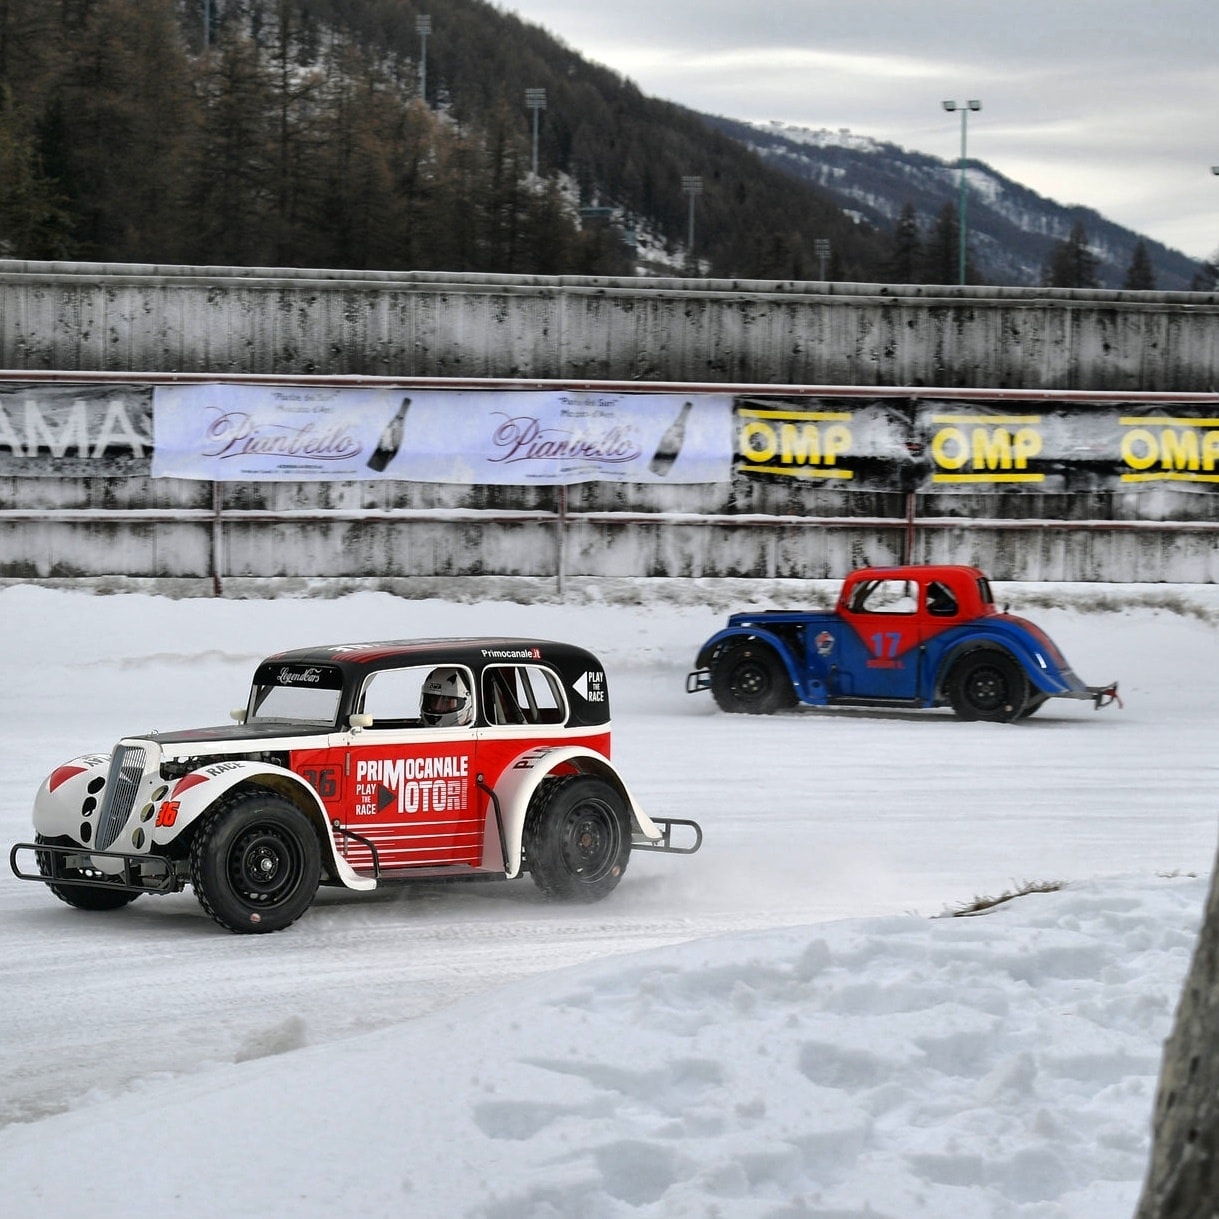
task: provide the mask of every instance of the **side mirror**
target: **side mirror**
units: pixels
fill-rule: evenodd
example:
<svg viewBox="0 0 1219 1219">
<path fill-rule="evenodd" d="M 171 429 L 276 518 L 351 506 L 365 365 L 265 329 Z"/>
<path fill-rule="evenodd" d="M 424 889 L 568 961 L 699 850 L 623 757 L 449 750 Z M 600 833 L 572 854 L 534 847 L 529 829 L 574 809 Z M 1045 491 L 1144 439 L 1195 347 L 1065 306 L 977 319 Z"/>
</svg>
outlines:
<svg viewBox="0 0 1219 1219">
<path fill-rule="evenodd" d="M 371 727 L 374 721 L 374 717 L 365 713 L 354 713 L 348 716 L 348 721 L 351 728 L 356 729 L 362 729 Z"/>
<path fill-rule="evenodd" d="M 247 711 L 245 707 L 231 709 L 229 713 L 231 719 L 240 724 L 245 724 L 247 716 Z"/>
</svg>

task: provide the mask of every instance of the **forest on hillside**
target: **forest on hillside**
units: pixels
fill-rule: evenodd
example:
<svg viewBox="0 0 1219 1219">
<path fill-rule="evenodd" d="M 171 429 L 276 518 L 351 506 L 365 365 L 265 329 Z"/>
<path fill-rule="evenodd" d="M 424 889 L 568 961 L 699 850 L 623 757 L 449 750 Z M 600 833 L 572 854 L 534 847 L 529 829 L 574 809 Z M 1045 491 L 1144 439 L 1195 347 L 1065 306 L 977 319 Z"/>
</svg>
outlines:
<svg viewBox="0 0 1219 1219">
<path fill-rule="evenodd" d="M 827 197 L 773 169 L 681 107 L 644 97 L 631 82 L 582 59 L 543 30 L 478 0 L 87 0 L 0 0 L 0 255 L 11 258 L 159 263 L 590 275 L 630 273 L 632 228 L 653 238 L 662 266 L 709 275 L 776 279 L 817 277 L 818 241 L 829 241 L 832 278 L 874 278 L 888 239 L 851 221 Z M 544 89 L 545 108 L 526 106 L 526 89 Z M 698 176 L 702 193 L 683 188 Z M 694 260 L 686 246 L 694 227 Z"/>
<path fill-rule="evenodd" d="M 0 0 L 0 257 L 136 263 L 573 275 L 681 274 L 741 279 L 956 283 L 959 247 L 956 207 L 948 200 L 930 222 L 918 219 L 907 199 L 894 225 L 882 228 L 815 184 L 767 161 L 719 121 L 643 94 L 628 79 L 583 58 L 542 29 L 480 0 Z M 1086 233 L 1074 233 L 1048 258 L 1043 283 L 1065 287 L 1095 286 Z M 971 247 L 965 281 L 1000 283 L 992 269 L 975 265 Z M 1131 262 L 1124 287 L 1155 287 L 1146 267 Z"/>
</svg>

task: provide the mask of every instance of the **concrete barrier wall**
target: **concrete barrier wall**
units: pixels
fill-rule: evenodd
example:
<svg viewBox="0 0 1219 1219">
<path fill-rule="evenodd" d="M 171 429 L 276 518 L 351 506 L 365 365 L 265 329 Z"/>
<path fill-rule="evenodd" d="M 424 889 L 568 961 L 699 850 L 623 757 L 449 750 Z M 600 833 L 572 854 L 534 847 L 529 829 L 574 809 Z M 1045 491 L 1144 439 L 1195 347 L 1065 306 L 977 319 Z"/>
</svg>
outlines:
<svg viewBox="0 0 1219 1219">
<path fill-rule="evenodd" d="M 471 377 L 848 385 L 1203 391 L 1219 389 L 1219 296 L 1207 294 L 745 281 L 604 279 L 39 263 L 0 260 L 0 366 L 9 369 Z"/>
<path fill-rule="evenodd" d="M 0 262 L 0 365 L 13 380 L 23 371 L 280 376 L 501 378 L 521 381 L 881 386 L 1208 392 L 1219 388 L 1219 299 L 1214 295 L 707 281 L 648 281 Z M 204 484 L 157 478 L 0 478 L 0 581 L 186 580 L 222 589 L 244 579 L 321 580 L 430 591 L 437 582 L 504 577 L 558 586 L 577 577 L 836 578 L 863 562 L 945 561 L 977 563 L 998 580 L 1209 582 L 1218 581 L 1216 496 L 1205 494 L 899 496 L 751 485 L 665 489 L 587 485 L 566 492 L 411 484 Z"/>
</svg>

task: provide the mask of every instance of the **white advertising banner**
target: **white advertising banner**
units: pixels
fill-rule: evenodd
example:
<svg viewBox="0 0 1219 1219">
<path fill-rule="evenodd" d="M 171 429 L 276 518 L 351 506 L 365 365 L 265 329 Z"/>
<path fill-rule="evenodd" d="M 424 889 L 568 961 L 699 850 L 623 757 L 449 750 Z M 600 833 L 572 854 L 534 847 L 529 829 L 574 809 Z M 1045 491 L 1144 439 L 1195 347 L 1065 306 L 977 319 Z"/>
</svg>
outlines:
<svg viewBox="0 0 1219 1219">
<path fill-rule="evenodd" d="M 407 390 L 376 388 L 200 384 L 155 387 L 153 405 L 153 476 L 226 481 L 393 479 L 471 484 L 567 484 L 592 481 L 696 483 L 725 482 L 731 477 L 733 446 L 732 397 L 726 394 L 609 393 L 600 391 Z"/>
</svg>

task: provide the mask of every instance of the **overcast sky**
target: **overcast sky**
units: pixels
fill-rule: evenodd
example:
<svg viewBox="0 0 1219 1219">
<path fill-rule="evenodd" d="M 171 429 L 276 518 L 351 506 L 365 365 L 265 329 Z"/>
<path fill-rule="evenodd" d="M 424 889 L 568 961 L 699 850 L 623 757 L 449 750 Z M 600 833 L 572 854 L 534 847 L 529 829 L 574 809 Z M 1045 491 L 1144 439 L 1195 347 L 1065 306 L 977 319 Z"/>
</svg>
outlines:
<svg viewBox="0 0 1219 1219">
<path fill-rule="evenodd" d="M 634 81 L 646 94 L 710 113 L 745 120 L 781 120 L 815 128 L 842 128 L 955 161 L 960 156 L 961 120 L 943 111 L 942 100 L 979 99 L 983 110 L 969 117 L 967 154 L 1058 203 L 1087 205 L 1115 221 L 1198 259 L 1219 251 L 1219 157 L 1219 7 L 1214 0 L 934 0 L 612 0 L 498 0 L 496 5 L 548 30 L 572 49 Z"/>
</svg>

